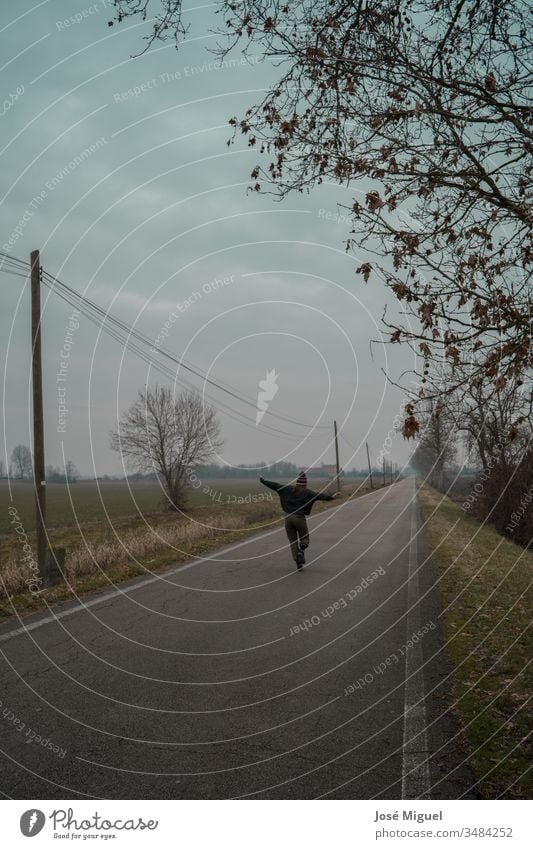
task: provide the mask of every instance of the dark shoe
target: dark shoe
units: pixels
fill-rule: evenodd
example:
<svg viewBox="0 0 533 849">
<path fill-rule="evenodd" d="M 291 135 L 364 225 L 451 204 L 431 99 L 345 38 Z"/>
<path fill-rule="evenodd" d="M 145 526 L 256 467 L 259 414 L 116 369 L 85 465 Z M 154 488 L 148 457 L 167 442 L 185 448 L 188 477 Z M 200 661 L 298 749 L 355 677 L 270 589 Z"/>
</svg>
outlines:
<svg viewBox="0 0 533 849">
<path fill-rule="evenodd" d="M 301 569 L 302 567 L 305 563 L 305 554 L 304 550 L 301 546 L 298 550 L 296 562 L 298 568 Z"/>
</svg>

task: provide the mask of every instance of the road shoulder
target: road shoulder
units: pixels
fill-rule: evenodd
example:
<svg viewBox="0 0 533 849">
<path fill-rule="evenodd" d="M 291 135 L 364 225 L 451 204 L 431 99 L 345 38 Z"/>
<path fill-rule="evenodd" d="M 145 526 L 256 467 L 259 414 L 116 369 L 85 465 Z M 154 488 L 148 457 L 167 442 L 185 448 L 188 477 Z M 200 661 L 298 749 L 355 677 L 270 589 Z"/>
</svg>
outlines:
<svg viewBox="0 0 533 849">
<path fill-rule="evenodd" d="M 457 745 L 471 760 L 477 776 L 477 784 L 472 790 L 485 798 L 529 798 L 531 793 L 531 775 L 527 777 L 532 757 L 526 741 L 529 732 L 527 710 L 528 689 L 527 680 L 530 651 L 527 635 L 531 605 L 531 572 L 533 553 L 524 550 L 464 514 L 460 506 L 428 487 L 423 487 L 419 493 L 424 532 L 431 558 L 431 570 L 426 570 L 428 580 L 434 583 L 435 601 L 441 608 L 441 668 L 448 662 L 454 675 L 432 694 L 432 715 L 441 711 L 444 735 L 447 721 L 463 727 L 457 737 Z"/>
</svg>

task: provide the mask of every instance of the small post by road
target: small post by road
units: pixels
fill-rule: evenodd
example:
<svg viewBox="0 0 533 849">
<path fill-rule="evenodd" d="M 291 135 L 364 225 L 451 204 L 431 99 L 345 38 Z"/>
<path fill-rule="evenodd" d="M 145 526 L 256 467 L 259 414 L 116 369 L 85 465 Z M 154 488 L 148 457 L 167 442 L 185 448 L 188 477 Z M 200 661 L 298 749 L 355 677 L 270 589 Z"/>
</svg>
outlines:
<svg viewBox="0 0 533 849">
<path fill-rule="evenodd" d="M 340 478 L 339 452 L 338 445 L 338 439 L 337 424 L 334 420 L 334 437 L 335 445 L 336 467 L 336 489 L 338 493 L 340 490 L 339 478 Z"/>
<path fill-rule="evenodd" d="M 370 489 L 373 489 L 373 481 L 371 465 L 370 460 L 369 447 L 367 442 L 366 444 L 366 448 L 368 464 L 369 473 Z"/>
<path fill-rule="evenodd" d="M 46 501 L 44 429 L 42 379 L 41 336 L 40 279 L 41 275 L 40 256 L 39 250 L 33 250 L 30 255 L 31 265 L 31 321 L 32 355 L 33 421 L 34 480 L 36 517 L 37 560 L 40 573 L 46 585 L 47 579 Z"/>
</svg>

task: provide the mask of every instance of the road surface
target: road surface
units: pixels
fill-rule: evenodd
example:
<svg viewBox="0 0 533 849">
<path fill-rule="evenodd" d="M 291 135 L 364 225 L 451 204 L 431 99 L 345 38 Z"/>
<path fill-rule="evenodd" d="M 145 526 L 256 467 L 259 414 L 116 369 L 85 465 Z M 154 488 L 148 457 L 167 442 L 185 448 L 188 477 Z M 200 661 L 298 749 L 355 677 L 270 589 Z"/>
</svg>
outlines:
<svg viewBox="0 0 533 849">
<path fill-rule="evenodd" d="M 159 575 L 150 576 L 37 616 L 6 622 L 0 629 L 2 692 L 0 789 L 11 798 L 354 799 L 472 798 L 475 794 L 459 725 L 453 713 L 452 678 L 440 624 L 440 609 L 411 480 L 405 481 L 312 516 L 307 568 L 297 573 L 289 559 L 283 529 L 270 530 Z"/>
</svg>

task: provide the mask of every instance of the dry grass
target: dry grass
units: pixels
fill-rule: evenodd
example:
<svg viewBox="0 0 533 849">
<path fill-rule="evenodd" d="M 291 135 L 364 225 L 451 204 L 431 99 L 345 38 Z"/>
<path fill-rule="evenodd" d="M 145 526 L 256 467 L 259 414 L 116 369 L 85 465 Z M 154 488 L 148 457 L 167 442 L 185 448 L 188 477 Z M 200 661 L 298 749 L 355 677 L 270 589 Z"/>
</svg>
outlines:
<svg viewBox="0 0 533 849">
<path fill-rule="evenodd" d="M 106 574 L 122 567 L 129 567 L 127 577 L 131 576 L 131 567 L 145 568 L 151 558 L 162 559 L 163 564 L 169 557 L 176 563 L 194 551 L 225 541 L 237 531 L 258 529 L 279 518 L 279 506 L 273 501 L 222 509 L 197 508 L 186 517 L 177 518 L 170 513 L 153 514 L 145 518 L 146 522 L 139 527 L 139 517 L 131 524 L 116 524 L 113 531 L 102 534 L 102 528 L 96 529 L 89 526 L 83 530 L 83 541 L 80 542 L 81 532 L 76 533 L 78 541 L 76 545 L 68 544 L 73 535 L 72 529 L 56 529 L 53 535 L 53 542 L 56 547 L 67 546 L 66 575 L 68 583 L 74 586 L 82 579 L 92 575 Z M 33 576 L 31 566 L 22 564 L 16 548 L 11 544 L 12 555 L 3 563 L 0 572 L 0 598 L 17 595 L 25 591 Z"/>
<path fill-rule="evenodd" d="M 422 487 L 420 491 L 421 505 L 443 608 L 444 627 L 450 654 L 456 668 L 457 709 L 461 715 L 472 750 L 472 758 L 480 783 L 481 791 L 486 798 L 529 798 L 532 788 L 530 768 L 533 758 L 530 735 L 531 661 L 532 646 L 530 637 L 532 594 L 533 553 L 514 544 L 491 529 L 466 516 L 460 507 L 430 488 Z"/>
</svg>

